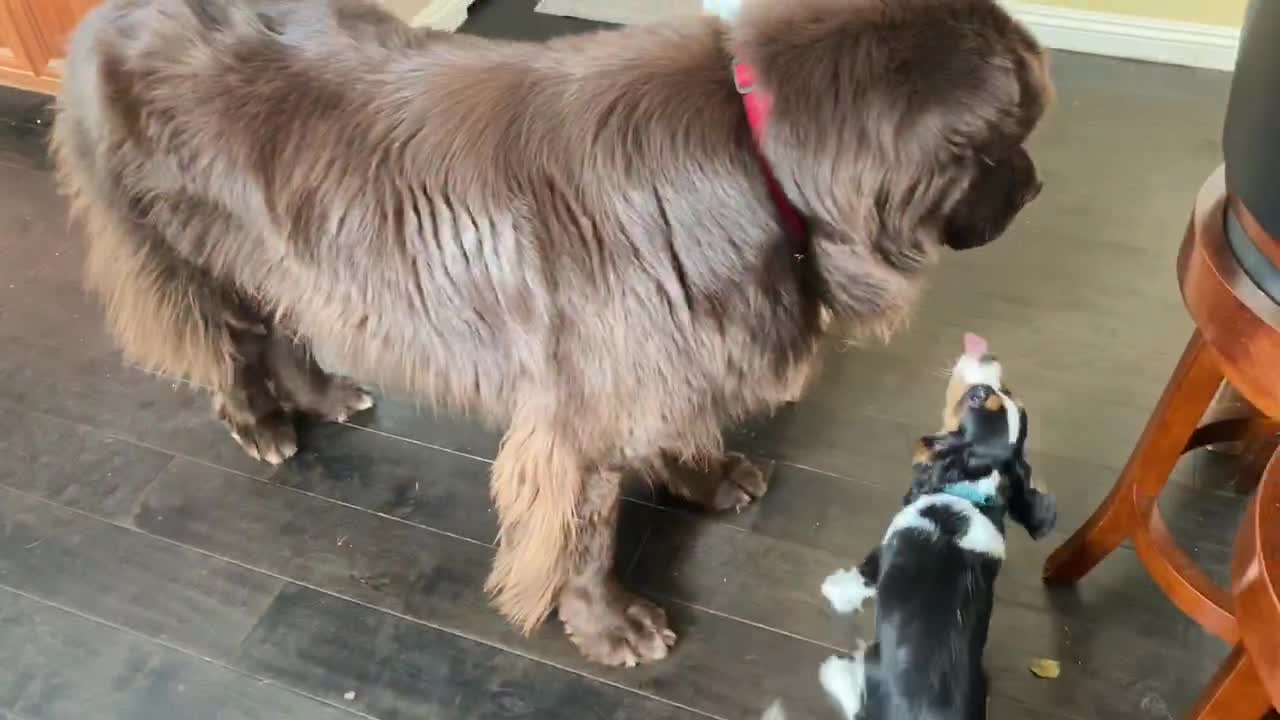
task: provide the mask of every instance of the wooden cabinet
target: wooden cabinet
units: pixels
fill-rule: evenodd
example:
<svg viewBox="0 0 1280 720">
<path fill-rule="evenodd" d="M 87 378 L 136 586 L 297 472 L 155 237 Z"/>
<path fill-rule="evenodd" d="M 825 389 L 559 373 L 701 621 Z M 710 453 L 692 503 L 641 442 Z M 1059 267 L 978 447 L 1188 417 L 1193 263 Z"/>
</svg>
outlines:
<svg viewBox="0 0 1280 720">
<path fill-rule="evenodd" d="M 82 17 L 103 0 L 0 0 L 0 84 L 51 94 L 56 93 L 60 85 L 64 49 L 67 37 Z M 475 0 L 381 0 L 396 14 L 414 24 L 453 30 L 466 19 L 467 7 Z"/>
<path fill-rule="evenodd" d="M 78 22 L 99 0 L 0 0 L 0 83 L 38 92 L 56 93 L 60 83 L 63 53 L 67 37 Z"/>
</svg>

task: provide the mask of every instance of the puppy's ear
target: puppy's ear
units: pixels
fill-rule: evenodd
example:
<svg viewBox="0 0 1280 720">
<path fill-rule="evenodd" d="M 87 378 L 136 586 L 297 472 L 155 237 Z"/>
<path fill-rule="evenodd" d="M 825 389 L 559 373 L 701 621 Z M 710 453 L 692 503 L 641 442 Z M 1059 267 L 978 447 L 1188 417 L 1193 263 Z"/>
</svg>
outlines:
<svg viewBox="0 0 1280 720">
<path fill-rule="evenodd" d="M 1025 528 L 1032 539 L 1039 540 L 1054 529 L 1057 517 L 1056 500 L 1052 495 L 1042 492 L 1033 486 L 1031 476 L 1032 468 L 1025 458 L 1020 455 L 1009 464 L 1009 488 L 1008 505 L 1010 517 Z"/>
<path fill-rule="evenodd" d="M 904 498 L 904 505 L 909 504 L 922 495 L 934 492 L 951 481 L 957 470 L 957 464 L 963 465 L 963 456 L 970 446 L 960 432 L 942 432 L 920 437 L 912 462 L 912 488 Z"/>
</svg>

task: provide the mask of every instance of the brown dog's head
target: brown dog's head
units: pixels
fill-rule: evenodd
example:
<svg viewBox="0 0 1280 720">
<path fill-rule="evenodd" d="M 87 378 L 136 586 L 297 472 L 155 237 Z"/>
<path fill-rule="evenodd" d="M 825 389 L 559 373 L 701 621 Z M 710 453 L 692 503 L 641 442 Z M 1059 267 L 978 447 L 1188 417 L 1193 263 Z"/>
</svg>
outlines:
<svg viewBox="0 0 1280 720">
<path fill-rule="evenodd" d="M 892 268 L 905 271 L 921 264 L 943 245 L 957 250 L 980 246 L 998 237 L 1041 188 L 1034 165 L 1023 145 L 1052 97 L 1044 55 L 1034 38 L 992 0 L 748 0 L 731 33 L 731 52 L 756 66 L 758 82 L 774 96 L 773 113 L 764 150 L 791 200 L 813 221 L 815 237 L 871 246 Z"/>
</svg>

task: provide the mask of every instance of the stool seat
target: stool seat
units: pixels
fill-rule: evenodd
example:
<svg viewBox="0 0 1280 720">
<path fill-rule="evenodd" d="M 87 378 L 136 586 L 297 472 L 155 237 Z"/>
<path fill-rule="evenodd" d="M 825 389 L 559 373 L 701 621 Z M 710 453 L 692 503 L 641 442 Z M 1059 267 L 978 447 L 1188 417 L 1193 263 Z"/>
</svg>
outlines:
<svg viewBox="0 0 1280 720">
<path fill-rule="evenodd" d="M 1273 303 L 1280 304 L 1280 240 L 1268 234 L 1238 196 L 1233 196 L 1226 217 L 1226 240 L 1234 258 L 1248 277 Z"/>
<path fill-rule="evenodd" d="M 1219 168 L 1204 184 L 1197 199 L 1195 211 L 1178 259 L 1178 278 L 1185 304 L 1199 331 L 1223 362 L 1222 373 L 1263 415 L 1280 419 L 1280 379 L 1276 370 L 1280 365 L 1280 305 L 1258 286 L 1244 269 L 1227 241 L 1226 232 L 1229 217 L 1238 221 L 1255 247 L 1271 246 L 1280 261 L 1280 241 L 1267 235 L 1237 197 L 1227 201 L 1225 169 Z M 1269 268 L 1271 273 L 1279 274 L 1278 266 Z"/>
</svg>

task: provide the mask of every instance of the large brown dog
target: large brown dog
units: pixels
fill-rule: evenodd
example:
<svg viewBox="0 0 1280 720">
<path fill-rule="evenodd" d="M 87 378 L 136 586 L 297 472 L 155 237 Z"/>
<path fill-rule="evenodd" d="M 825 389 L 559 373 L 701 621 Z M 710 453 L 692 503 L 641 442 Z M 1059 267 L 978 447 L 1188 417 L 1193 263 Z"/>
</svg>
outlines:
<svg viewBox="0 0 1280 720">
<path fill-rule="evenodd" d="M 53 140 L 61 177 L 89 234 L 88 284 L 103 298 L 114 334 L 134 362 L 208 386 L 235 438 L 254 456 L 278 463 L 296 451 L 293 413 L 340 419 L 372 402 L 354 381 L 390 385 L 509 426 L 493 470 L 492 492 L 500 515 L 500 545 L 489 585 L 501 613 L 529 632 L 557 605 L 569 635 L 589 658 L 615 665 L 664 658 L 675 639 L 660 608 L 623 590 L 610 574 L 621 471 L 647 467 L 681 494 L 720 510 L 749 501 L 766 490 L 759 470 L 721 451 L 720 424 L 792 399 L 809 373 L 828 326 L 887 334 L 903 320 L 926 268 L 944 247 L 969 248 L 995 239 L 1040 187 L 1023 143 L 1043 113 L 1049 90 L 1042 50 L 993 0 L 791 0 L 759 3 L 731 27 L 711 18 L 526 44 L 416 31 L 359 0 L 111 0 L 88 17 L 74 36 Z M 733 60 L 750 62 L 775 105 L 761 149 L 780 186 L 810 228 L 806 238 L 783 232 L 730 70 Z M 702 473 L 665 472 L 667 461 L 703 469 Z"/>
</svg>

